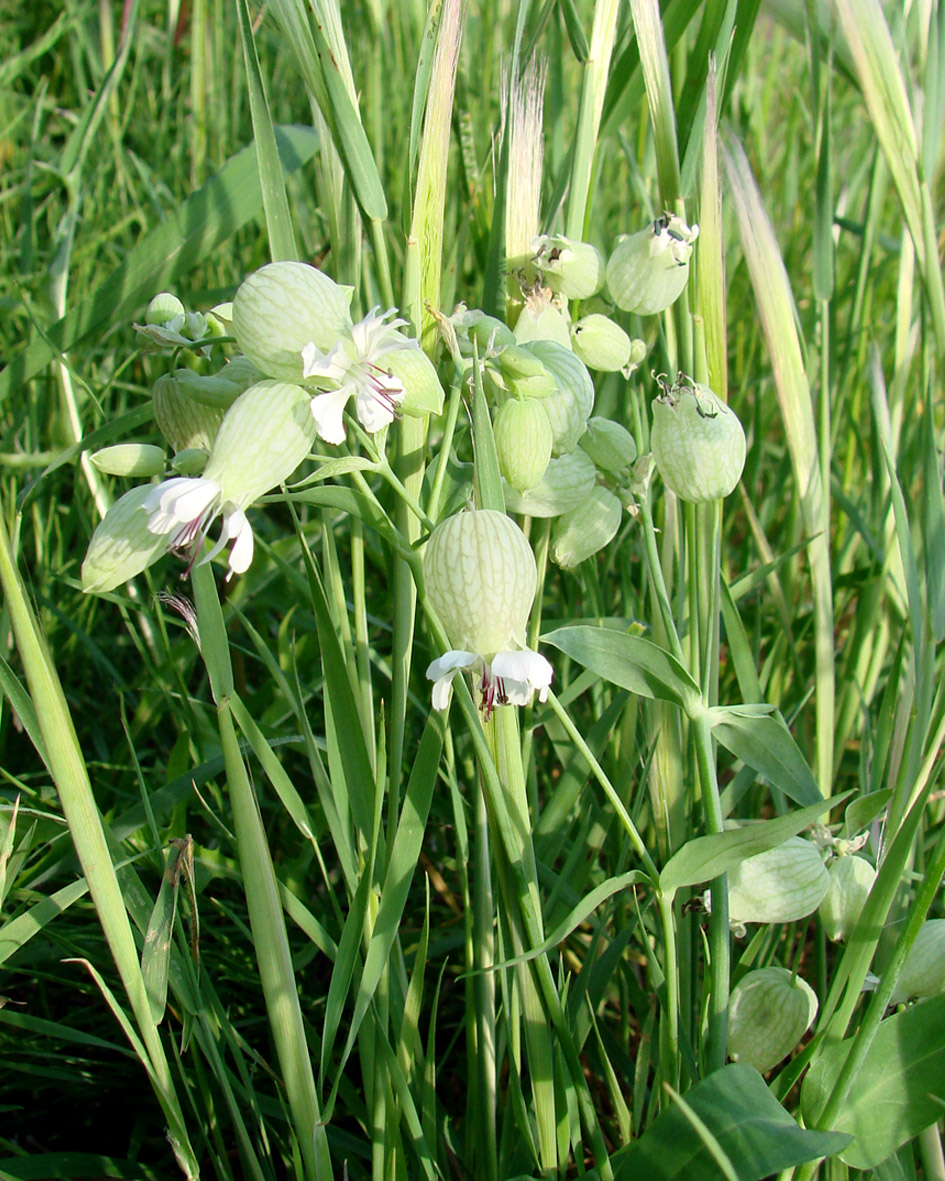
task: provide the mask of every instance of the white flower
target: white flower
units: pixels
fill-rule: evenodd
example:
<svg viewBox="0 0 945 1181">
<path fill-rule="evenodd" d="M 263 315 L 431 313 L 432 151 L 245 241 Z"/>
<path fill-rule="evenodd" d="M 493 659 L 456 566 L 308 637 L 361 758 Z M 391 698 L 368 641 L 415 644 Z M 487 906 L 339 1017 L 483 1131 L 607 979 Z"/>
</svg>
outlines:
<svg viewBox="0 0 945 1181">
<path fill-rule="evenodd" d="M 368 433 L 375 433 L 390 423 L 406 393 L 402 379 L 384 367 L 384 357 L 395 351 L 419 348 L 418 342 L 407 338 L 397 330 L 407 322 L 399 318 L 388 320 L 397 313 L 392 308 L 381 315 L 376 307 L 361 321 L 353 326 L 327 353 L 320 350 L 316 343 L 310 342 L 302 348 L 303 378 L 332 384 L 333 388 L 312 397 L 311 408 L 318 435 L 327 442 L 337 444 L 345 440 L 343 413 L 349 400 L 354 397 L 357 417 Z"/>
<path fill-rule="evenodd" d="M 480 704 L 487 718 L 496 705 L 528 705 L 536 689 L 544 702 L 552 679 L 552 666 L 543 656 L 525 647 L 523 642 L 528 617 L 537 587 L 537 569 L 531 548 L 520 528 L 506 515 L 489 509 L 458 513 L 439 524 L 430 537 L 423 560 L 427 599 L 455 647 L 431 663 L 425 675 L 434 682 L 432 698 L 434 710 L 445 709 L 450 699 L 452 678 L 461 670 L 475 670 L 479 681 Z"/>
<path fill-rule="evenodd" d="M 432 662 L 427 669 L 426 677 L 434 682 L 432 697 L 433 708 L 440 712 L 450 703 L 452 678 L 462 669 L 477 668 L 482 708 L 487 719 L 495 705 L 528 705 L 536 689 L 542 702 L 546 701 L 553 674 L 552 667 L 545 657 L 529 649 L 497 652 L 490 663 L 478 654 L 460 650 L 451 650 Z"/>
<path fill-rule="evenodd" d="M 222 513 L 223 522 L 219 539 L 200 564 L 210 561 L 230 542 L 234 543 L 229 555 L 227 581 L 232 575 L 244 573 L 251 564 L 254 548 L 252 529 L 241 505 L 233 500 L 224 500 L 222 489 L 216 481 L 203 477 L 170 479 L 153 489 L 143 502 L 143 507 L 149 513 L 148 530 L 154 534 L 168 535 L 168 549 L 191 554 L 188 572 L 193 565 L 198 551 L 216 517 Z"/>
</svg>

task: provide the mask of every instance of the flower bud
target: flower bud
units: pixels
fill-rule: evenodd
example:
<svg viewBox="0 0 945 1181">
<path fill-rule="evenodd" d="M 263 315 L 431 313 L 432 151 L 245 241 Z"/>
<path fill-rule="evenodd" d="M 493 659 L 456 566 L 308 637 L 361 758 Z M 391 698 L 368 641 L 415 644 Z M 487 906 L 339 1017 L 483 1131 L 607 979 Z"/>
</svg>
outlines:
<svg viewBox="0 0 945 1181">
<path fill-rule="evenodd" d="M 225 380 L 236 388 L 237 393 L 241 393 L 251 385 L 260 380 L 263 376 L 248 358 L 240 353 L 230 358 L 227 362 L 214 376 L 218 379 Z"/>
<path fill-rule="evenodd" d="M 559 455 L 573 451 L 586 428 L 586 422 L 593 408 L 594 398 L 593 382 L 585 365 L 573 352 L 552 341 L 540 340 L 529 343 L 528 350 L 540 361 L 555 380 L 557 388 L 542 401 L 554 433 L 554 454 Z"/>
<path fill-rule="evenodd" d="M 403 413 L 416 418 L 431 414 L 437 415 L 442 412 L 444 401 L 444 392 L 435 367 L 427 355 L 419 348 L 406 348 L 386 353 L 382 362 L 384 370 L 400 380 L 406 393 L 399 407 Z"/>
<path fill-rule="evenodd" d="M 168 292 L 162 292 L 152 297 L 145 314 L 145 324 L 151 326 L 165 325 L 174 320 L 178 316 L 183 317 L 186 311 L 183 304 L 176 295 Z"/>
<path fill-rule="evenodd" d="M 202 448 L 188 448 L 175 453 L 170 465 L 173 471 L 182 476 L 194 476 L 202 472 L 206 466 L 210 454 Z"/>
<path fill-rule="evenodd" d="M 800 837 L 792 837 L 781 845 L 745 859 L 735 865 L 728 875 L 729 919 L 732 925 L 754 922 L 768 923 L 787 922 L 806 917 L 817 909 L 829 888 L 830 880 L 820 853 L 812 843 Z"/>
<path fill-rule="evenodd" d="M 627 472 L 637 460 L 637 450 L 634 438 L 627 429 L 620 424 L 602 417 L 595 416 L 588 419 L 586 432 L 580 438 L 580 448 L 587 453 L 599 470 L 614 474 L 621 474 Z"/>
<path fill-rule="evenodd" d="M 81 569 L 82 590 L 87 593 L 106 593 L 133 577 L 155 562 L 167 551 L 168 539 L 164 536 L 157 536 L 148 529 L 148 515 L 144 510 L 144 502 L 153 491 L 153 485 L 145 484 L 131 489 L 111 507 L 94 532 Z"/>
<path fill-rule="evenodd" d="M 584 317 L 571 327 L 571 343 L 574 353 L 591 369 L 604 372 L 620 371 L 630 362 L 632 344 L 631 339 L 623 329 L 611 319 L 601 314 L 593 314 Z"/>
<path fill-rule="evenodd" d="M 167 374 L 157 379 L 154 386 L 152 396 L 155 420 L 161 432 L 176 452 L 193 448 L 199 448 L 209 452 L 224 417 L 224 410 L 203 405 L 187 395 L 174 375 Z"/>
<path fill-rule="evenodd" d="M 938 995 L 945 989 L 945 918 L 925 921 L 907 955 L 890 1001 L 891 1004 L 898 1004 L 910 998 L 926 998 Z"/>
<path fill-rule="evenodd" d="M 582 504 L 559 517 L 555 524 L 552 542 L 552 559 L 561 567 L 567 569 L 573 568 L 608 545 L 618 531 L 622 516 L 622 506 L 617 497 L 610 491 L 600 486 L 595 486 L 588 497 Z"/>
<path fill-rule="evenodd" d="M 697 384 L 681 374 L 672 387 L 662 385 L 662 392 L 653 403 L 653 420 L 651 442 L 653 457 L 665 484 L 683 500 L 692 503 L 702 503 L 725 497 L 734 489 L 743 471 L 746 452 L 745 434 L 738 418 L 728 406 L 706 386 Z"/>
<path fill-rule="evenodd" d="M 496 413 L 494 425 L 495 446 L 501 472 L 513 489 L 523 493 L 536 486 L 544 475 L 550 461 L 554 435 L 542 402 L 535 399 L 519 399 L 513 397 L 504 402 Z"/>
<path fill-rule="evenodd" d="M 302 349 L 312 343 L 325 353 L 352 327 L 348 292 L 316 268 L 297 262 L 276 262 L 263 267 L 243 281 L 233 301 L 232 330 L 242 351 L 263 375 L 294 383 L 301 382 L 303 375 Z"/>
<path fill-rule="evenodd" d="M 469 342 L 469 353 L 473 352 L 470 344 L 474 341 L 480 359 L 491 351 L 498 350 L 515 343 L 514 334 L 504 322 L 477 309 L 463 313 L 462 331 L 457 327 L 461 348 L 464 341 Z"/>
<path fill-rule="evenodd" d="M 540 483 L 525 494 L 520 494 L 510 487 L 505 487 L 505 501 L 509 511 L 541 518 L 555 517 L 579 506 L 592 492 L 596 483 L 596 470 L 592 461 L 581 449 L 557 458 L 552 458 Z"/>
<path fill-rule="evenodd" d="M 692 244 L 698 235 L 698 226 L 689 227 L 678 217 L 665 213 L 644 230 L 619 239 L 608 261 L 606 271 L 607 286 L 615 303 L 623 310 L 643 315 L 656 314 L 668 308 L 681 294 L 688 280 Z"/>
<path fill-rule="evenodd" d="M 763 1073 L 775 1066 L 795 1048 L 816 1017 L 818 1009 L 817 997 L 806 981 L 782 967 L 769 967 L 751 971 L 738 982 L 731 992 L 729 1014 L 728 1051 L 733 1061 L 747 1063 Z"/>
<path fill-rule="evenodd" d="M 843 856 L 836 859 L 827 870 L 831 883 L 818 911 L 828 938 L 835 942 L 845 941 L 853 929 L 876 877 L 876 871 L 869 861 L 859 856 Z"/>
<path fill-rule="evenodd" d="M 442 623 L 455 648 L 480 655 L 490 662 L 496 653 L 524 645 L 527 621 L 537 587 L 537 569 L 533 552 L 521 529 L 507 515 L 491 510 L 471 510 L 449 517 L 434 529 L 422 558 L 427 599 Z"/>
<path fill-rule="evenodd" d="M 556 293 L 570 299 L 582 299 L 591 297 L 601 289 L 604 279 L 604 260 L 600 252 L 591 244 L 573 241 L 562 235 L 549 236 L 545 235 L 534 240 L 532 247 L 535 263 L 542 272 L 547 286 Z"/>
<path fill-rule="evenodd" d="M 253 379 L 240 384 L 220 375 L 202 375 L 186 368 L 179 368 L 171 375 L 177 383 L 179 391 L 189 399 L 204 406 L 225 412 L 243 390 L 261 378 L 257 374 Z"/>
<path fill-rule="evenodd" d="M 165 460 L 164 451 L 158 446 L 136 443 L 125 443 L 102 448 L 90 455 L 90 460 L 99 471 L 111 475 L 131 477 L 149 477 L 163 473 Z"/>
</svg>

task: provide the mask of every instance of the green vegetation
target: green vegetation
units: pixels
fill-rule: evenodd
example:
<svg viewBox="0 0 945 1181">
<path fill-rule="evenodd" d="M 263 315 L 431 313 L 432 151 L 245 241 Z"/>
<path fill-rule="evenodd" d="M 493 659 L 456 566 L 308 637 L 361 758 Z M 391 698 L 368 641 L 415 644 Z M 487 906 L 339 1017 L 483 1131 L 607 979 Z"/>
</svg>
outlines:
<svg viewBox="0 0 945 1181">
<path fill-rule="evenodd" d="M 944 1180 L 945 820 L 939 758 L 945 732 L 945 502 L 943 492 L 945 14 L 937 1 L 659 0 L 310 0 L 10 4 L 0 15 L 0 1054 L 0 1178 L 384 1179 L 874 1178 Z"/>
</svg>

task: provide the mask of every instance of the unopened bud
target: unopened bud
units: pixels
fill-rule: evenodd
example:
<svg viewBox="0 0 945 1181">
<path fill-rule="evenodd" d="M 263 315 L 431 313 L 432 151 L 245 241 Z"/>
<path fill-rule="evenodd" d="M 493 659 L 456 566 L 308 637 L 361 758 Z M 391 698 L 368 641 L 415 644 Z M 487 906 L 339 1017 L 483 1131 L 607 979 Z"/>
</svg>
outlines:
<svg viewBox="0 0 945 1181">
<path fill-rule="evenodd" d="M 843 856 L 836 859 L 829 868 L 830 885 L 818 911 L 828 938 L 835 942 L 846 941 L 855 925 L 876 878 L 876 870 L 865 858 L 854 856 Z"/>
<path fill-rule="evenodd" d="M 627 429 L 620 424 L 602 417 L 594 416 L 588 419 L 586 432 L 581 436 L 580 446 L 591 458 L 599 470 L 614 474 L 621 474 L 627 472 L 637 460 L 637 448 L 633 437 Z"/>
<path fill-rule="evenodd" d="M 554 435 L 542 401 L 534 399 L 520 399 L 512 397 L 505 402 L 496 413 L 494 425 L 495 445 L 501 473 L 514 490 L 524 493 L 539 484 L 549 464 L 554 440 Z"/>
<path fill-rule="evenodd" d="M 103 448 L 90 455 L 91 461 L 98 470 L 107 474 L 129 477 L 149 477 L 160 474 L 164 469 L 165 457 L 163 449 L 154 445 L 135 443 L 124 443 Z"/>
<path fill-rule="evenodd" d="M 184 305 L 176 295 L 168 292 L 162 292 L 152 298 L 145 313 L 145 324 L 152 326 L 164 325 L 172 321 L 178 316 L 183 317 L 185 313 Z"/>
<path fill-rule="evenodd" d="M 542 341 L 552 341 L 570 351 L 571 347 L 570 334 L 570 323 L 566 309 L 549 288 L 536 288 L 525 293 L 525 304 L 516 321 L 514 328 L 515 339 L 520 344 Z"/>
</svg>

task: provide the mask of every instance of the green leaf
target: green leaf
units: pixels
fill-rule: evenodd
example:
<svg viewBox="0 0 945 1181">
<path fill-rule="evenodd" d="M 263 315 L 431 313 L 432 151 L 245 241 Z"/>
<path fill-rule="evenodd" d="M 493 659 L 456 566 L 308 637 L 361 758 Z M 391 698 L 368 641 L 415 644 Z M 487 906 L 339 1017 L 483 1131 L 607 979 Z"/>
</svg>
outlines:
<svg viewBox="0 0 945 1181">
<path fill-rule="evenodd" d="M 557 629 L 542 636 L 542 640 L 559 649 L 578 663 L 594 672 L 604 680 L 645 697 L 666 701 L 687 709 L 695 708 L 700 701 L 699 688 L 689 672 L 678 660 L 651 641 L 609 628 L 579 625 Z"/>
<path fill-rule="evenodd" d="M 801 805 L 814 803 L 822 798 L 817 783 L 800 750 L 792 737 L 782 716 L 770 706 L 742 705 L 727 707 L 713 707 L 710 712 L 713 737 L 738 758 L 768 780 L 770 784 Z"/>
<path fill-rule="evenodd" d="M 836 1131 L 851 1133 L 854 1141 L 839 1154 L 844 1162 L 858 1169 L 871 1169 L 942 1116 L 945 1089 L 945 995 L 940 995 L 883 1020 L 836 1121 Z M 801 1107 L 805 1120 L 813 1123 L 830 1095 L 852 1045 L 852 1037 L 824 1051 L 806 1077 L 801 1090 Z"/>
<path fill-rule="evenodd" d="M 157 1026 L 162 1022 L 166 1007 L 171 945 L 182 861 L 186 851 L 186 841 L 174 841 L 170 851 L 155 905 L 150 918 L 142 952 L 142 971 L 153 1020 Z"/>
<path fill-rule="evenodd" d="M 710 881 L 729 870 L 744 859 L 780 845 L 812 823 L 821 815 L 838 805 L 850 792 L 813 804 L 783 817 L 750 825 L 746 827 L 695 838 L 689 841 L 670 858 L 660 875 L 660 887 L 664 893 L 673 894 L 683 887 Z"/>
<path fill-rule="evenodd" d="M 220 170 L 140 241 L 108 278 L 73 310 L 45 330 L 42 338 L 15 355 L 0 375 L 0 401 L 16 391 L 54 357 L 138 312 L 154 293 L 168 287 L 204 259 L 213 255 L 221 244 L 258 213 L 262 202 L 254 147 L 237 152 Z M 276 138 L 283 167 L 288 173 L 296 170 L 314 154 L 319 142 L 311 128 L 277 127 Z"/>
<path fill-rule="evenodd" d="M 676 1104 L 660 1115 L 640 1138 L 611 1158 L 616 1181 L 718 1181 L 720 1172 L 715 1153 L 720 1151 L 732 1163 L 737 1181 L 754 1181 L 807 1161 L 835 1154 L 849 1142 L 848 1136 L 831 1132 L 813 1132 L 801 1129 L 770 1092 L 761 1075 L 751 1067 L 732 1063 L 707 1077 L 685 1094 L 686 1113 Z M 597 1170 L 586 1175 L 589 1181 L 600 1181 Z"/>
<path fill-rule="evenodd" d="M 850 803 L 844 815 L 844 836 L 850 838 L 863 831 L 882 810 L 890 800 L 893 794 L 891 789 L 881 789 L 859 797 Z"/>
</svg>

